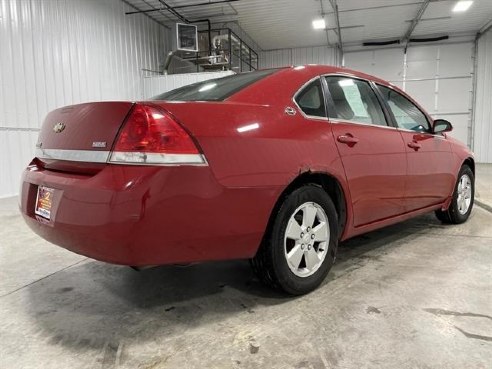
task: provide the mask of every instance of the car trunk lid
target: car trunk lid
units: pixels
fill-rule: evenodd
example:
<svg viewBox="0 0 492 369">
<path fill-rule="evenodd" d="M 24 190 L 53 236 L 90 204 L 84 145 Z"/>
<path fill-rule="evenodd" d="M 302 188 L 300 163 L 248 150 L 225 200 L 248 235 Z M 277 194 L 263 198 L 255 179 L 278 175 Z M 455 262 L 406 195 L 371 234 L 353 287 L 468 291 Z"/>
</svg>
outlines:
<svg viewBox="0 0 492 369">
<path fill-rule="evenodd" d="M 106 163 L 111 149 L 121 127 L 129 113 L 134 103 L 130 102 L 94 102 L 68 106 L 54 110 L 48 114 L 43 123 L 36 146 L 36 157 L 44 168 L 55 170 L 82 172 L 90 168 L 92 172 L 98 163 Z"/>
</svg>

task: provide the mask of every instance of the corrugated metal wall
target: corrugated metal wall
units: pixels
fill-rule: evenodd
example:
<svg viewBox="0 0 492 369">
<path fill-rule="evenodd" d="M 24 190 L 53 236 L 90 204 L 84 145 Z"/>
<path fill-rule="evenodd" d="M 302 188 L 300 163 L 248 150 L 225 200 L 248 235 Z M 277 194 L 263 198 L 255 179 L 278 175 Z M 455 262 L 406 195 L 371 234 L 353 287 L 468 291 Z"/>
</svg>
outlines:
<svg viewBox="0 0 492 369">
<path fill-rule="evenodd" d="M 22 168 L 26 166 L 32 158 L 38 129 L 46 113 L 53 109 L 64 105 L 94 100 L 139 99 L 142 95 L 142 69 L 158 70 L 160 53 L 164 53 L 165 28 L 143 15 L 124 16 L 125 11 L 132 9 L 120 0 L 100 0 L 96 1 L 78 0 L 0 0 L 0 197 L 16 194 L 18 190 L 19 177 Z"/>
<path fill-rule="evenodd" d="M 335 65 L 335 52 L 333 48 L 321 46 L 313 47 L 295 48 L 261 51 L 259 54 L 259 62 L 260 68 L 270 68 L 287 66 L 292 65 L 317 64 L 328 64 Z"/>
<path fill-rule="evenodd" d="M 473 62 L 472 54 L 473 50 L 473 42 L 420 46 L 413 46 L 408 49 L 406 59 L 402 48 L 367 51 L 351 52 L 345 54 L 345 66 L 368 73 L 389 81 L 406 91 L 422 105 L 430 114 L 436 118 L 446 119 L 452 122 L 454 129 L 450 134 L 465 143 L 470 144 L 471 132 L 471 125 Z"/>
<path fill-rule="evenodd" d="M 231 71 L 221 71 L 219 72 L 209 72 L 195 73 L 179 74 L 154 77 L 145 77 L 143 80 L 143 98 L 150 98 L 156 95 L 190 84 L 216 78 L 224 77 L 228 75 L 235 74 Z"/>
<path fill-rule="evenodd" d="M 479 39 L 478 44 L 477 67 L 477 79 L 474 113 L 474 149 L 477 162 L 492 163 L 492 29 Z"/>
</svg>

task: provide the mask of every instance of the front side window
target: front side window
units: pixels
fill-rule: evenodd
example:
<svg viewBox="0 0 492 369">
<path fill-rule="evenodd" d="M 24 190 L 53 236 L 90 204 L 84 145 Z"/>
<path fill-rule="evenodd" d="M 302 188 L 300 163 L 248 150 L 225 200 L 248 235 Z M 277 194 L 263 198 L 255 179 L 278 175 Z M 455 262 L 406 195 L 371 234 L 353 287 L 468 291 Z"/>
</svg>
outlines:
<svg viewBox="0 0 492 369">
<path fill-rule="evenodd" d="M 323 94 L 320 80 L 316 79 L 305 87 L 296 95 L 295 100 L 299 107 L 307 116 L 322 117 L 326 117 L 325 107 Z"/>
<path fill-rule="evenodd" d="M 383 126 L 388 126 L 382 109 L 377 97 L 368 82 L 356 79 L 334 76 L 332 77 L 325 77 L 334 107 L 334 111 L 329 111 L 329 117 L 337 119 L 352 121 Z"/>
<path fill-rule="evenodd" d="M 377 85 L 394 116 L 398 126 L 402 128 L 419 132 L 426 132 L 430 131 L 430 126 L 426 117 L 420 109 L 408 99 L 399 93 L 385 86 Z"/>
</svg>

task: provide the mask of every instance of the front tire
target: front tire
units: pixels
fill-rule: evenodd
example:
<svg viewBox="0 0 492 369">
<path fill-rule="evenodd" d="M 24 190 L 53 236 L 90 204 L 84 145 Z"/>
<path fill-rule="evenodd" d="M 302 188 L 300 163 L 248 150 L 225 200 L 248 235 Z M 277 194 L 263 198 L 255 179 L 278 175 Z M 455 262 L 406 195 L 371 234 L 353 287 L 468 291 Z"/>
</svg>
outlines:
<svg viewBox="0 0 492 369">
<path fill-rule="evenodd" d="M 294 191 L 286 197 L 277 214 L 270 231 L 266 235 L 264 240 L 257 254 L 251 261 L 253 269 L 262 281 L 268 285 L 293 295 L 299 295 L 307 293 L 318 287 L 325 278 L 332 266 L 335 258 L 338 241 L 338 218 L 333 202 L 323 189 L 315 185 L 306 185 Z"/>
<path fill-rule="evenodd" d="M 463 165 L 460 170 L 453 194 L 453 197 L 450 205 L 448 209 L 444 211 L 439 209 L 435 213 L 437 218 L 442 222 L 448 224 L 460 224 L 465 222 L 470 215 L 473 207 L 475 190 L 474 185 L 475 181 L 473 173 L 469 166 Z"/>
</svg>

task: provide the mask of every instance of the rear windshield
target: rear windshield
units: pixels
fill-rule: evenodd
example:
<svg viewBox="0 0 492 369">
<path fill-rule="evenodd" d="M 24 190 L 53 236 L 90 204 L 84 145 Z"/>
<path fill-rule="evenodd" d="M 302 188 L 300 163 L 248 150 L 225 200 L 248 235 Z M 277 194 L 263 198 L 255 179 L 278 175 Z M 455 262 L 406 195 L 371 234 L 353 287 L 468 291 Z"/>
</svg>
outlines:
<svg viewBox="0 0 492 369">
<path fill-rule="evenodd" d="M 225 99 L 237 92 L 257 81 L 277 71 L 279 69 L 271 69 L 267 70 L 257 71 L 238 74 L 196 83 L 172 90 L 153 97 L 152 100 L 181 101 L 220 101 Z"/>
</svg>

